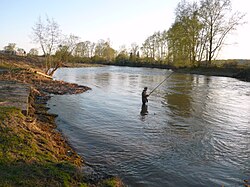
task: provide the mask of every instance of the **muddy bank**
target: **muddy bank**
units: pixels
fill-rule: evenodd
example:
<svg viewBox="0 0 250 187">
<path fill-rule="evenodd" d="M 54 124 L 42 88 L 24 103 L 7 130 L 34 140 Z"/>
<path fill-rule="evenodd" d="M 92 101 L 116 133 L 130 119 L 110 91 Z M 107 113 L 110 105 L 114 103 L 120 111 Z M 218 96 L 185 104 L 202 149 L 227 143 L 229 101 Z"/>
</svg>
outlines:
<svg viewBox="0 0 250 187">
<path fill-rule="evenodd" d="M 76 186 L 85 184 L 84 177 L 79 168 L 83 165 L 83 160 L 69 145 L 65 137 L 56 130 L 55 118 L 56 116 L 48 113 L 45 105 L 47 100 L 49 99 L 49 91 L 48 86 L 54 87 L 51 91 L 55 93 L 55 83 L 51 84 L 46 80 L 42 80 L 38 85 L 38 78 L 33 77 L 30 73 L 23 71 L 15 71 L 15 73 L 8 71 L 1 73 L 0 78 L 3 80 L 9 80 L 28 83 L 31 87 L 31 92 L 29 98 L 29 112 L 26 116 L 21 113 L 21 110 L 10 106 L 1 105 L 0 112 L 1 110 L 0 137 L 1 144 L 0 149 L 0 167 L 2 172 L 0 174 L 0 186 L 59 186 L 63 185 Z M 71 92 L 77 86 L 73 86 L 68 88 Z M 64 93 L 67 90 L 65 85 Z M 35 80 L 34 84 L 31 83 Z M 46 88 L 44 85 L 46 82 Z"/>
<path fill-rule="evenodd" d="M 46 103 L 50 97 L 50 94 L 79 94 L 91 89 L 88 87 L 61 81 L 54 81 L 31 71 L 31 67 L 27 64 L 22 69 L 24 62 L 15 62 L 1 61 L 0 64 L 5 70 L 0 72 L 0 80 L 9 80 L 27 84 L 31 86 L 31 94 L 29 98 L 29 112 L 26 117 L 18 109 L 4 105 L 0 106 L 0 140 L 1 144 L 0 149 L 0 167 L 1 171 L 7 171 L 0 173 L 0 186 L 123 186 L 121 180 L 115 177 L 103 176 L 92 178 L 92 176 L 85 174 L 82 169 L 84 165 L 84 161 L 74 150 L 67 140 L 57 129 L 55 122 L 56 115 L 48 113 L 48 108 L 46 108 Z M 41 71 L 39 67 L 33 67 Z"/>
</svg>

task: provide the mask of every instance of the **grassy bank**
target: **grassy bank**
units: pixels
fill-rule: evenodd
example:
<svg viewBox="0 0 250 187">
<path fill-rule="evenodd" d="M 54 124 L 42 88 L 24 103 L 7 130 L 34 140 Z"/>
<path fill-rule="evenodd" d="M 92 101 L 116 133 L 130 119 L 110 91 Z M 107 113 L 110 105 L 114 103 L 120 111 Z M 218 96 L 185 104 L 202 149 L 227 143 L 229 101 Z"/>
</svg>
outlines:
<svg viewBox="0 0 250 187">
<path fill-rule="evenodd" d="M 47 122 L 33 119 L 25 117 L 18 109 L 11 107 L 2 107 L 1 105 L 0 110 L 0 171 L 0 186 L 23 186 L 27 187 L 42 186 L 40 187 L 49 186 L 53 187 L 58 186 L 105 186 L 121 186 L 121 182 L 119 179 L 115 178 L 106 179 L 102 181 L 95 181 L 95 183 L 89 184 L 88 179 L 84 177 L 84 173 L 79 169 L 82 164 L 82 160 L 67 144 L 64 138 L 54 128 L 53 124 L 48 122 L 52 122 L 54 117 L 48 114 L 45 118 Z"/>
<path fill-rule="evenodd" d="M 84 182 L 84 178 L 79 171 L 79 167 L 82 162 L 81 158 L 74 153 L 65 143 L 65 142 L 59 133 L 55 131 L 52 124 L 46 123 L 34 118 L 26 118 L 18 109 L 11 107 L 4 107 L 0 106 L 0 117 L 1 121 L 0 126 L 0 143 L 0 186 L 81 186 L 88 185 Z"/>
</svg>

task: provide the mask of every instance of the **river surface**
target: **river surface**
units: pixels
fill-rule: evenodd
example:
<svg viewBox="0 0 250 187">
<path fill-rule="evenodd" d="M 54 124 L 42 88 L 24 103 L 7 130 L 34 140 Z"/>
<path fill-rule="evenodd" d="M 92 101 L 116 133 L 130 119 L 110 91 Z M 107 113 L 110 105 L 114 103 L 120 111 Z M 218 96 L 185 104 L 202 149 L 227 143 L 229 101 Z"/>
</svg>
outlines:
<svg viewBox="0 0 250 187">
<path fill-rule="evenodd" d="M 152 90 L 172 72 L 167 70 L 157 69 L 107 66 L 103 67 L 73 68 L 61 68 L 54 74 L 54 79 L 90 86 L 92 90 L 76 95 L 54 95 L 48 103 L 51 112 L 58 114 L 57 122 L 58 127 L 86 162 L 101 173 L 119 176 L 128 186 L 137 187 L 170 187 L 174 186 L 199 187 L 243 186 L 243 179 L 250 179 L 250 83 L 231 78 L 221 77 L 181 74 L 174 73 L 157 89 L 150 95 L 147 109 L 141 105 L 141 93 L 144 87 L 148 86 L 148 93 Z"/>
</svg>

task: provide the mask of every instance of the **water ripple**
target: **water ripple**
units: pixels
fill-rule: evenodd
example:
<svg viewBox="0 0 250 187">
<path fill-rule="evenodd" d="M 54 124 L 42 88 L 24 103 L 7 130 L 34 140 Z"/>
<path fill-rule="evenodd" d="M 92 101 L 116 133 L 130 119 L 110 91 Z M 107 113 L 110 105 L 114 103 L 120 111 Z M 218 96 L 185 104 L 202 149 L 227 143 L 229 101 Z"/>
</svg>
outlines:
<svg viewBox="0 0 250 187">
<path fill-rule="evenodd" d="M 145 85 L 151 90 L 170 73 L 166 70 L 143 68 L 115 67 L 108 66 L 97 68 L 61 69 L 55 73 L 55 79 L 62 79 L 69 82 L 75 82 L 82 85 L 94 86 L 91 92 L 69 96 L 53 96 L 48 104 L 52 112 L 59 114 L 57 123 L 59 128 L 69 139 L 71 143 L 84 158 L 88 164 L 100 173 L 118 175 L 130 186 L 156 187 L 161 186 L 190 186 L 194 187 L 209 186 L 242 186 L 242 180 L 249 177 L 250 173 L 250 93 L 250 84 L 230 78 L 222 77 L 210 77 L 195 75 L 174 74 L 149 97 L 148 114 L 141 117 L 141 91 Z"/>
</svg>

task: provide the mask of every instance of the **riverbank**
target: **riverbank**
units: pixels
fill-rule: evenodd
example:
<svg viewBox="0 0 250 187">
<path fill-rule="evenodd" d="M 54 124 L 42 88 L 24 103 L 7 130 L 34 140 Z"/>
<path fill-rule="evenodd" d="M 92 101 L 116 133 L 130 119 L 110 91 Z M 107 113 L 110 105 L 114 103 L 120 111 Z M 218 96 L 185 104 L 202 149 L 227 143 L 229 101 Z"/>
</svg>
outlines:
<svg viewBox="0 0 250 187">
<path fill-rule="evenodd" d="M 67 140 L 57 129 L 55 122 L 56 115 L 48 113 L 48 108 L 46 108 L 46 101 L 50 98 L 50 94 L 74 94 L 83 93 L 91 88 L 61 81 L 55 81 L 34 72 L 41 71 L 40 66 L 37 66 L 36 63 L 40 65 L 38 61 L 33 63 L 31 59 L 28 61 L 10 60 L 5 58 L 0 60 L 0 67 L 4 70 L 0 72 L 0 81 L 10 81 L 30 85 L 31 91 L 29 99 L 29 107 L 28 114 L 24 115 L 19 108 L 6 105 L 7 102 L 1 97 L 0 104 L 0 168 L 0 186 L 122 186 L 121 180 L 115 177 L 102 178 L 94 179 L 90 178 L 83 172 L 84 162 L 82 158 L 76 153 Z"/>
<path fill-rule="evenodd" d="M 196 67 L 179 67 L 179 68 L 165 64 L 122 64 L 106 63 L 92 64 L 97 66 L 110 65 L 117 66 L 136 67 L 153 68 L 164 69 L 168 69 L 172 70 L 177 73 L 193 74 L 211 76 L 220 76 L 236 78 L 240 80 L 249 82 L 250 80 L 250 65 L 248 60 L 244 60 L 249 63 L 243 66 L 231 65 L 226 65 L 227 60 L 224 62 L 225 64 L 218 67 L 216 65 L 209 67 L 204 66 Z M 81 63 L 77 63 L 71 64 L 73 63 L 69 63 L 64 67 L 87 67 L 90 65 L 88 64 Z M 238 61 L 241 61 L 239 60 L 232 60 L 236 65 Z M 231 60 L 228 61 L 231 62 Z"/>
<path fill-rule="evenodd" d="M 206 67 L 198 67 L 196 68 L 184 68 L 174 69 L 174 72 L 181 73 L 185 73 L 202 75 L 211 76 L 220 76 L 236 78 L 240 80 L 250 82 L 250 68 L 243 69 L 237 68 L 220 68 L 210 67 L 212 68 Z"/>
</svg>

